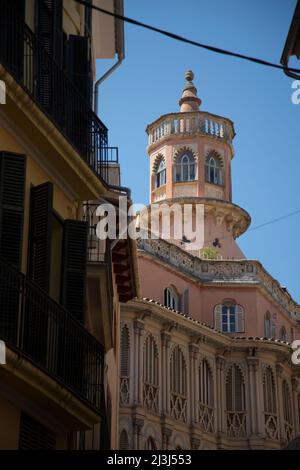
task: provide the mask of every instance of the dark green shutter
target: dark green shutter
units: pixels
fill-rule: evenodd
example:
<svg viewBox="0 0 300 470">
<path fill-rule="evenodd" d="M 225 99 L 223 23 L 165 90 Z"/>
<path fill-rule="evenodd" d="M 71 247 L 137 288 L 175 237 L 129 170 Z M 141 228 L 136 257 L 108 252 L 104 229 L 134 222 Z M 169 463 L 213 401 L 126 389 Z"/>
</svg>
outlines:
<svg viewBox="0 0 300 470">
<path fill-rule="evenodd" d="M 90 55 L 90 41 L 89 37 L 84 36 L 70 35 L 68 40 L 67 63 L 67 72 L 69 77 L 79 92 L 89 105 L 91 105 L 92 95 L 92 79 Z"/>
<path fill-rule="evenodd" d="M 47 183 L 31 188 L 30 228 L 29 243 L 29 265 L 28 273 L 32 280 L 37 283 L 40 288 L 49 293 L 50 270 L 51 262 L 51 240 L 52 228 L 53 206 L 53 184 L 48 182 Z"/>
<path fill-rule="evenodd" d="M 85 299 L 86 278 L 87 256 L 87 224 L 84 222 L 72 220 L 66 220 L 64 228 L 63 261 L 63 279 L 62 302 L 66 309 L 82 323 L 84 319 Z"/>
<path fill-rule="evenodd" d="M 26 156 L 7 152 L 0 152 L 0 255 L 19 270 L 21 266 L 23 223 L 25 184 L 26 162 Z"/>
<path fill-rule="evenodd" d="M 53 59 L 60 69 L 62 62 L 62 48 L 63 44 L 62 23 L 62 0 L 37 0 L 36 22 L 36 26 L 39 48 L 38 73 L 38 81 L 37 85 L 38 97 L 39 102 L 47 112 L 53 114 L 53 108 L 56 97 L 57 90 L 55 88 L 54 79 L 54 75 L 51 71 L 51 63 Z"/>
</svg>

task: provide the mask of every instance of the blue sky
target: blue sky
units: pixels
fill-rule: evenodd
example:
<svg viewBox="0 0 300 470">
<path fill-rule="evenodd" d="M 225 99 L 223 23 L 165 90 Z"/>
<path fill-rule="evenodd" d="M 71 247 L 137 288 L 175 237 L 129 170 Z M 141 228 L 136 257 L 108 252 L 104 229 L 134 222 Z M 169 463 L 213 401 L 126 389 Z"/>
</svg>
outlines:
<svg viewBox="0 0 300 470">
<path fill-rule="evenodd" d="M 146 125 L 163 114 L 178 111 L 178 102 L 184 83 L 184 72 L 191 68 L 195 74 L 195 84 L 202 101 L 201 109 L 228 117 L 234 121 L 237 135 L 234 140 L 235 156 L 232 165 L 233 201 L 247 210 L 252 216 L 252 228 L 300 208 L 300 168 L 299 147 L 300 105 L 293 105 L 291 101 L 291 80 L 281 71 L 219 55 L 181 43 L 131 25 L 125 25 L 126 58 L 122 65 L 101 87 L 99 106 L 101 118 L 108 127 L 110 145 L 119 147 L 120 160 L 122 167 L 122 184 L 132 188 L 134 201 L 138 203 L 147 203 L 149 199 L 149 169 L 146 151 L 147 139 L 145 132 Z M 279 63 L 287 33 L 297 0 L 253 0 L 249 2 L 238 0 L 191 0 L 187 2 L 176 0 L 125 0 L 125 15 L 208 44 L 255 56 Z M 239 239 L 239 244 L 248 258 L 260 260 L 268 271 L 286 287 L 296 300 L 300 303 L 300 239 L 300 213 L 284 220 L 247 233 Z M 97 75 L 103 74 L 110 61 L 98 61 Z"/>
</svg>

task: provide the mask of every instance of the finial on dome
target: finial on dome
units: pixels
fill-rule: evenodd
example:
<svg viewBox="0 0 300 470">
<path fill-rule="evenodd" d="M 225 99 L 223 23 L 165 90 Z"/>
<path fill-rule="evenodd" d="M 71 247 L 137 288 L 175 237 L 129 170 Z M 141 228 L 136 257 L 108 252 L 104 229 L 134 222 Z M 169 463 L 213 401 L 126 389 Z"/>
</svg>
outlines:
<svg viewBox="0 0 300 470">
<path fill-rule="evenodd" d="M 186 83 L 180 100 L 179 99 L 180 111 L 183 112 L 198 111 L 201 103 L 201 99 L 197 95 L 197 90 L 193 83 L 194 75 L 193 70 L 188 70 L 185 74 Z"/>
</svg>

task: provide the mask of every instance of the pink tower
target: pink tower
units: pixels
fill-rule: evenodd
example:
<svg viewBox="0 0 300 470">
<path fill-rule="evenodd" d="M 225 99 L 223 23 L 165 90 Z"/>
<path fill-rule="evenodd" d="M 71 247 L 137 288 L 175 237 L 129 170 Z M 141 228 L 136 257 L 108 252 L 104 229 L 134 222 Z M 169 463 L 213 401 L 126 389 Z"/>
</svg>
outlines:
<svg viewBox="0 0 300 470">
<path fill-rule="evenodd" d="M 180 112 L 165 114 L 147 126 L 146 130 L 149 138 L 148 151 L 150 163 L 150 210 L 154 203 L 163 203 L 168 206 L 179 205 L 183 208 L 187 204 L 192 206 L 192 215 L 195 229 L 196 211 L 197 205 L 204 205 L 204 221 L 202 218 L 203 242 L 195 251 L 195 245 L 184 234 L 180 241 L 174 235 L 178 219 L 174 216 L 171 223 L 172 227 L 169 240 L 198 256 L 219 259 L 243 259 L 244 255 L 234 240 L 247 230 L 251 219 L 247 212 L 232 202 L 231 169 L 231 164 L 234 154 L 232 142 L 235 135 L 233 122 L 227 118 L 199 110 L 202 101 L 197 94 L 197 90 L 193 82 L 194 76 L 193 72 L 189 70 L 185 75 L 186 82 L 179 102 Z"/>
</svg>

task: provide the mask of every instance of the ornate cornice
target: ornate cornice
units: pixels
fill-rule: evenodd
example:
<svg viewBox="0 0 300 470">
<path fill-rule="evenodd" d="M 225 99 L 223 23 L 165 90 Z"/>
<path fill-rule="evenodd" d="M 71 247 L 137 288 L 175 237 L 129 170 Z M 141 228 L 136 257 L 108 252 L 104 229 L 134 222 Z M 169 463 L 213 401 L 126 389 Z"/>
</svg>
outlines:
<svg viewBox="0 0 300 470">
<path fill-rule="evenodd" d="M 198 281 L 212 285 L 232 284 L 242 286 L 260 286 L 271 299 L 271 300 L 279 305 L 284 313 L 291 319 L 297 323 L 300 323 L 300 306 L 294 301 L 289 293 L 280 286 L 279 282 L 272 277 L 264 268 L 260 262 L 251 260 L 228 260 L 224 261 L 204 260 L 194 256 L 183 250 L 179 247 L 162 239 L 137 239 L 138 247 L 139 251 L 149 255 L 173 267 L 180 272 Z"/>
</svg>

